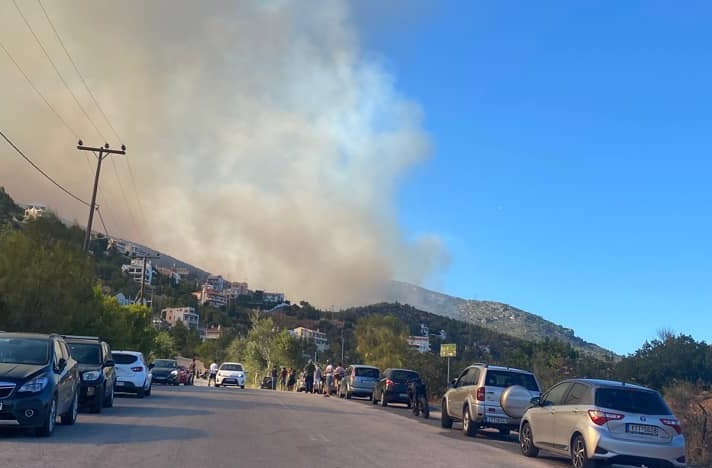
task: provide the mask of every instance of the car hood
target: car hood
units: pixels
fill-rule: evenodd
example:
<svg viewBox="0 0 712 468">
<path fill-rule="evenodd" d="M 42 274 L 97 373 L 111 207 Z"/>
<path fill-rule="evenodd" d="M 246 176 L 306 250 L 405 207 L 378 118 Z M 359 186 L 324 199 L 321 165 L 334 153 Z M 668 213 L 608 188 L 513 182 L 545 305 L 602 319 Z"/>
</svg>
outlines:
<svg viewBox="0 0 712 468">
<path fill-rule="evenodd" d="M 26 364 L 4 363 L 0 363 L 0 380 L 6 380 L 15 381 L 24 380 L 33 376 L 41 373 L 47 369 L 48 365 L 32 365 Z"/>
<path fill-rule="evenodd" d="M 78 366 L 78 370 L 81 372 L 92 371 L 101 370 L 101 365 L 95 364 L 83 364 L 79 363 Z"/>
</svg>

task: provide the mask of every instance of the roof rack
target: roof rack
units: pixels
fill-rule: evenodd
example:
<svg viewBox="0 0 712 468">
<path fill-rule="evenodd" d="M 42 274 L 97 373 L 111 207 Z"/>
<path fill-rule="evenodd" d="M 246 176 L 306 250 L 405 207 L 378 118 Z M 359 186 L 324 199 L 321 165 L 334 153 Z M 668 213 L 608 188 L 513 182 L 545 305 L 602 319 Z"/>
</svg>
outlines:
<svg viewBox="0 0 712 468">
<path fill-rule="evenodd" d="M 102 341 L 100 337 L 95 336 L 91 336 L 73 335 L 60 335 L 65 339 L 78 339 L 96 341 Z"/>
</svg>

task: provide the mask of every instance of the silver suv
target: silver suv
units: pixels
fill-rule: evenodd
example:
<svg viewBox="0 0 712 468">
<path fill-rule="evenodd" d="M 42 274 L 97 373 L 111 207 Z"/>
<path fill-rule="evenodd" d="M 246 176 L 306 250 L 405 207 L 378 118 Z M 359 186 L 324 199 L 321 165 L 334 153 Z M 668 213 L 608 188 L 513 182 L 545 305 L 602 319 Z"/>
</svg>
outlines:
<svg viewBox="0 0 712 468">
<path fill-rule="evenodd" d="M 592 468 L 600 462 L 610 464 L 681 467 L 686 466 L 685 451 L 685 442 L 679 422 L 658 392 L 641 386 L 612 381 L 587 379 L 570 379 L 556 384 L 539 398 L 533 399 L 532 406 L 523 415 L 519 436 L 521 451 L 525 456 L 535 457 L 541 448 L 570 458 L 574 468 Z"/>
<path fill-rule="evenodd" d="M 441 427 L 451 428 L 454 420 L 462 420 L 464 434 L 474 437 L 480 428 L 497 428 L 502 435 L 507 435 L 510 431 L 519 429 L 520 419 L 530 404 L 531 399 L 540 395 L 540 387 L 538 381 L 532 372 L 520 369 L 482 364 L 474 364 L 464 369 L 452 383 L 442 400 L 441 413 Z"/>
</svg>

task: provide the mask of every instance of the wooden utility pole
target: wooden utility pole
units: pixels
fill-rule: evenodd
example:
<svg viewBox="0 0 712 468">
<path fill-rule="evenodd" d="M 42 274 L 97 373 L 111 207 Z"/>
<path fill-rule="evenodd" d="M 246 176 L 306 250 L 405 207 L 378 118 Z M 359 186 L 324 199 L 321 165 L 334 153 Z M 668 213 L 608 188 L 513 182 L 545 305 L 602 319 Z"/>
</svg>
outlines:
<svg viewBox="0 0 712 468">
<path fill-rule="evenodd" d="M 96 208 L 96 197 L 102 161 L 111 154 L 118 154 L 125 155 L 126 146 L 122 145 L 120 150 L 110 149 L 109 144 L 105 143 L 104 147 L 90 147 L 84 146 L 82 140 L 79 140 L 77 149 L 83 151 L 92 151 L 97 157 L 97 167 L 95 175 L 93 189 L 90 206 L 89 216 L 85 236 L 83 248 L 88 251 L 91 235 L 94 212 Z"/>
<path fill-rule="evenodd" d="M 145 276 L 147 260 L 150 259 L 156 259 L 160 258 L 160 254 L 150 255 L 146 254 L 144 255 L 135 255 L 131 258 L 140 258 L 143 260 L 141 274 L 141 279 L 139 295 L 138 300 L 140 300 L 140 304 L 143 305 L 144 292 L 145 284 Z"/>
</svg>

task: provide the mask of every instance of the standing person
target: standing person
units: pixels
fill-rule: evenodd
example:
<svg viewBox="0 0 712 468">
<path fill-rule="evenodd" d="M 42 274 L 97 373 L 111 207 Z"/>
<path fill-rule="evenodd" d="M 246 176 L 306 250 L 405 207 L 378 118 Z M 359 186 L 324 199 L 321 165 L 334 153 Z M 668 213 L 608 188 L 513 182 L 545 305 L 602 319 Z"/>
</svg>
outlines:
<svg viewBox="0 0 712 468">
<path fill-rule="evenodd" d="M 328 359 L 327 361 L 327 365 L 325 369 L 326 382 L 325 389 L 324 393 L 326 397 L 329 397 L 331 393 L 333 384 L 333 376 L 334 370 L 332 365 Z"/>
<path fill-rule="evenodd" d="M 280 372 L 279 381 L 279 387 L 280 391 L 285 391 L 286 389 L 286 384 L 287 380 L 288 372 L 286 367 L 282 367 Z"/>
<path fill-rule="evenodd" d="M 314 374 L 316 367 L 310 358 L 307 364 L 304 369 L 305 383 L 305 393 L 313 393 Z"/>
<path fill-rule="evenodd" d="M 296 375 L 295 371 L 293 367 L 290 367 L 288 371 L 287 382 L 287 390 L 289 391 L 293 391 L 296 383 Z"/>
<path fill-rule="evenodd" d="M 218 366 L 217 364 L 214 360 L 210 365 L 209 371 L 208 386 L 209 388 L 211 385 L 211 380 L 214 386 L 214 384 L 215 384 L 217 372 L 218 372 Z"/>
<path fill-rule="evenodd" d="M 314 378 L 314 393 L 320 393 L 322 388 L 322 372 L 321 367 L 317 364 L 315 369 Z"/>
<path fill-rule="evenodd" d="M 272 390 L 276 390 L 277 386 L 277 382 L 278 374 L 277 366 L 274 366 L 271 371 L 271 382 Z"/>
<path fill-rule="evenodd" d="M 191 363 L 189 366 L 189 380 L 192 382 L 195 376 L 196 372 L 196 360 L 194 356 Z"/>
<path fill-rule="evenodd" d="M 345 374 L 345 370 L 343 367 L 341 362 L 337 362 L 337 366 L 334 370 L 334 383 L 337 395 L 338 395 L 341 382 Z"/>
</svg>

